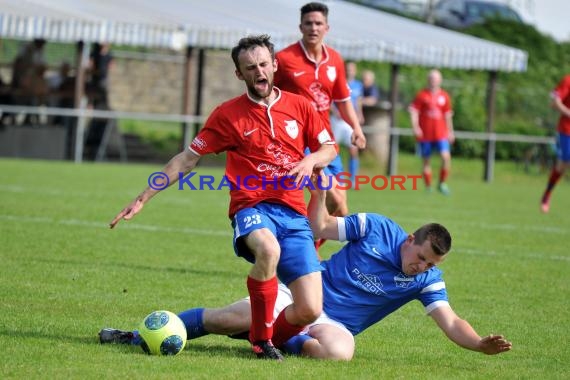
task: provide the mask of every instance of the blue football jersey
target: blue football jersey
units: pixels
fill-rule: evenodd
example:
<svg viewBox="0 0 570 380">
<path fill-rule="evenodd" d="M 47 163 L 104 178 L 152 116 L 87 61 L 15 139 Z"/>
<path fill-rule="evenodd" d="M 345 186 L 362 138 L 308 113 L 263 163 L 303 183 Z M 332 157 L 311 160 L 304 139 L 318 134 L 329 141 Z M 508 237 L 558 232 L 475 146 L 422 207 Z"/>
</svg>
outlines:
<svg viewBox="0 0 570 380">
<path fill-rule="evenodd" d="M 428 313 L 442 304 L 448 304 L 448 298 L 441 271 L 435 267 L 415 276 L 406 275 L 402 272 L 400 250 L 408 235 L 401 227 L 389 218 L 376 214 L 360 213 L 337 219 L 339 226 L 339 240 L 348 242 L 341 250 L 322 263 L 325 269 L 322 273 L 323 277 L 324 309 L 328 316 L 344 324 L 354 336 L 382 319 L 405 304 L 416 299 L 421 301 Z"/>
</svg>

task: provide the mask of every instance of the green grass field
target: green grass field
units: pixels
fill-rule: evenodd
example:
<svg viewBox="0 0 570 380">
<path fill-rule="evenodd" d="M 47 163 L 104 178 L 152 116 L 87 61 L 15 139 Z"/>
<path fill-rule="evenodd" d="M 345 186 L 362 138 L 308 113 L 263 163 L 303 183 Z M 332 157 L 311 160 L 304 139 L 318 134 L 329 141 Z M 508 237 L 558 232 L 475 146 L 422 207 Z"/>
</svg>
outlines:
<svg viewBox="0 0 570 380">
<path fill-rule="evenodd" d="M 513 164 L 497 165 L 493 184 L 483 183 L 481 162 L 456 160 L 450 184 L 453 194 L 449 197 L 417 191 L 376 191 L 369 187 L 348 193 L 351 212 L 378 212 L 393 218 L 410 231 L 426 222 L 437 221 L 448 226 L 454 238 L 452 253 L 442 266 L 452 306 L 458 314 L 470 321 L 480 334 L 503 333 L 514 343 L 513 351 L 495 357 L 459 349 L 447 339 L 424 312 L 419 302 L 410 304 L 357 337 L 356 355 L 352 362 L 330 362 L 291 357 L 282 363 L 255 360 L 246 342 L 213 335 L 189 342 L 185 351 L 176 357 L 150 357 L 137 347 L 98 345 L 97 332 L 103 327 L 135 328 L 145 315 L 158 308 L 177 312 L 193 306 L 221 306 L 246 295 L 245 277 L 250 265 L 233 255 L 227 209 L 228 191 L 177 191 L 174 187 L 154 198 L 135 219 L 110 231 L 106 224 L 145 186 L 149 174 L 162 168 L 158 166 L 54 162 L 2 159 L 0 165 L 1 276 L 0 285 L 2 315 L 0 319 L 1 377 L 12 379 L 138 378 L 327 379 L 566 379 L 570 377 L 569 296 L 570 250 L 570 184 L 563 180 L 554 193 L 550 215 L 539 214 L 538 203 L 548 174 L 527 176 Z M 401 156 L 399 174 L 414 174 L 419 166 L 416 157 Z M 340 245 L 329 241 L 320 251 L 325 258 Z M 198 173 L 221 176 L 222 170 L 198 167 Z"/>
</svg>

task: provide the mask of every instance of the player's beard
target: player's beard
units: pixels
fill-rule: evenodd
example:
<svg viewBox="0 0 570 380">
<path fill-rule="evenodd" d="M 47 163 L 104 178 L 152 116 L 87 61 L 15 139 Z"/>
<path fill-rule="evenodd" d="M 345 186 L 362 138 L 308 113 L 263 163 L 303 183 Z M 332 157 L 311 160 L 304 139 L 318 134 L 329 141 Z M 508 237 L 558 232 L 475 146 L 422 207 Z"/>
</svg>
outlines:
<svg viewBox="0 0 570 380">
<path fill-rule="evenodd" d="M 271 95 L 271 94 L 273 90 L 273 83 L 268 81 L 267 81 L 265 87 L 266 85 L 266 89 L 262 90 L 258 90 L 255 83 L 247 85 L 248 91 L 251 96 L 259 100 L 264 99 Z"/>
</svg>

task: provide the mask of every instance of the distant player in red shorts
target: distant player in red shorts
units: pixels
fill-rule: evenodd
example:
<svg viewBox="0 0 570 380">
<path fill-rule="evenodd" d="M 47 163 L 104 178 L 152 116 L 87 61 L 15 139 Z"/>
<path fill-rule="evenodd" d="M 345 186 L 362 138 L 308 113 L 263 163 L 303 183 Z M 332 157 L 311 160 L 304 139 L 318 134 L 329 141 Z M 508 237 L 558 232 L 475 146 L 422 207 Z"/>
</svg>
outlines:
<svg viewBox="0 0 570 380">
<path fill-rule="evenodd" d="M 547 213 L 550 208 L 550 203 L 551 193 L 553 189 L 566 170 L 570 165 L 570 75 L 566 75 L 559 83 L 552 93 L 552 105 L 560 114 L 557 130 L 558 131 L 557 148 L 558 158 L 549 178 L 548 183 L 541 201 L 541 208 L 542 212 Z"/>
<path fill-rule="evenodd" d="M 438 151 L 442 160 L 440 172 L 438 189 L 445 195 L 449 195 L 450 191 L 446 182 L 451 168 L 451 160 L 450 145 L 455 141 L 452 118 L 453 114 L 449 94 L 441 88 L 442 76 L 438 70 L 431 70 L 428 76 L 428 87 L 419 91 L 409 108 L 414 134 L 417 140 L 423 163 L 422 172 L 427 191 L 431 191 L 432 173 L 430 159 L 433 148 Z"/>
</svg>

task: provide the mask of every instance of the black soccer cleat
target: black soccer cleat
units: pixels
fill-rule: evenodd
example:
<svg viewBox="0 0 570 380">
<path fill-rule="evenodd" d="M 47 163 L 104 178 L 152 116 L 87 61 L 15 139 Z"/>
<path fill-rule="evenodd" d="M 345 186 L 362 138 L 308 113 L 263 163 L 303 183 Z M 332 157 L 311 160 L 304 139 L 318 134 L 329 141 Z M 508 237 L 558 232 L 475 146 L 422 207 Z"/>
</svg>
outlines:
<svg viewBox="0 0 570 380">
<path fill-rule="evenodd" d="M 281 361 L 285 360 L 280 350 L 275 347 L 270 339 L 266 341 L 257 341 L 252 344 L 252 348 L 257 357 L 261 359 L 268 359 Z"/>
<path fill-rule="evenodd" d="M 103 328 L 99 333 L 99 340 L 101 344 L 131 344 L 134 337 L 133 333 L 129 331 L 124 331 L 116 329 L 110 328 Z"/>
</svg>

